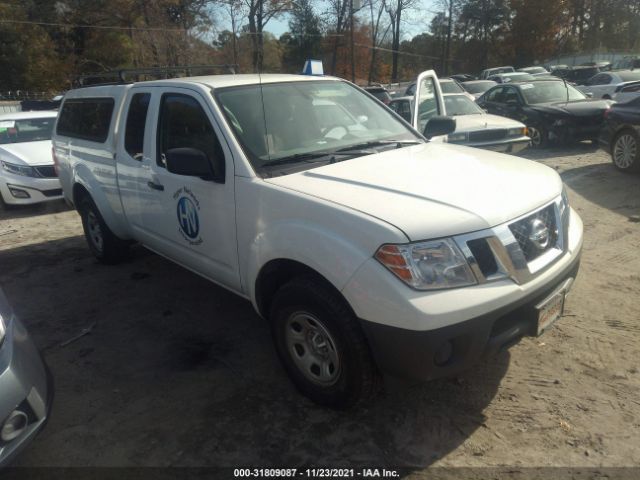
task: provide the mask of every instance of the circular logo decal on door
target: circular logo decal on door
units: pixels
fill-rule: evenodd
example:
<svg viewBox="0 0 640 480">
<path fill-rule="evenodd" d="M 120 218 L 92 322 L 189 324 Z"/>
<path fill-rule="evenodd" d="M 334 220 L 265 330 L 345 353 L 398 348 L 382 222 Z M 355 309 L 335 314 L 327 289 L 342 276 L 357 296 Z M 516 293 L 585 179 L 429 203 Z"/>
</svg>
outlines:
<svg viewBox="0 0 640 480">
<path fill-rule="evenodd" d="M 196 239 L 198 236 L 200 228 L 199 221 L 198 212 L 196 207 L 190 198 L 182 196 L 177 203 L 177 216 L 181 231 L 190 239 Z"/>
</svg>

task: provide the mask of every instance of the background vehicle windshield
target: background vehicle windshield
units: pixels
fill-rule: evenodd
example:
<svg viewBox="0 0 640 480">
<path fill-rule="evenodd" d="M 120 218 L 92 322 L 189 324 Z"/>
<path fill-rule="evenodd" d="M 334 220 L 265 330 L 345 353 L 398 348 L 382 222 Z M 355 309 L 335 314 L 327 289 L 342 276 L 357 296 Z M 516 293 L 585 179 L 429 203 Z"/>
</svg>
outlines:
<svg viewBox="0 0 640 480">
<path fill-rule="evenodd" d="M 528 104 L 536 104 L 554 102 L 564 102 L 568 101 L 587 99 L 585 95 L 570 85 L 565 85 L 565 82 L 555 81 L 546 81 L 520 85 L 520 89 Z"/>
<path fill-rule="evenodd" d="M 405 140 L 420 141 L 421 139 L 399 120 L 394 115 L 390 110 L 346 82 L 334 81 L 300 81 L 224 88 L 215 92 L 216 98 L 254 168 L 259 170 L 266 162 L 319 152 L 329 152 L 372 141 Z"/>
<path fill-rule="evenodd" d="M 459 93 L 463 93 L 464 91 L 456 82 L 452 81 L 441 81 L 440 84 L 441 90 L 443 94 Z"/>
<path fill-rule="evenodd" d="M 482 114 L 485 112 L 465 95 L 445 95 L 444 100 L 446 115 L 455 116 L 461 115 Z"/>
<path fill-rule="evenodd" d="M 492 87 L 496 85 L 496 82 L 492 81 L 483 81 L 481 82 L 468 82 L 463 85 L 466 91 L 472 94 L 479 94 L 483 93 Z"/>
<path fill-rule="evenodd" d="M 34 119 L 14 120 L 0 120 L 0 144 L 21 143 L 47 140 L 51 140 L 53 126 L 55 122 L 55 118 L 32 118 Z"/>
</svg>

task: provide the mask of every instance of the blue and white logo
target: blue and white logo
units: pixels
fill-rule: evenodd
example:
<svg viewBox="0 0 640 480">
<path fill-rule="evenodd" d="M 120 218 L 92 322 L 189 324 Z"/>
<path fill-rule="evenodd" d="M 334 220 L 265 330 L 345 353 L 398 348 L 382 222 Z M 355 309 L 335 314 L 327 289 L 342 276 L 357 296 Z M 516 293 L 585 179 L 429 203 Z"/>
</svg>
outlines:
<svg viewBox="0 0 640 480">
<path fill-rule="evenodd" d="M 180 227 L 183 233 L 190 239 L 196 239 L 198 236 L 200 227 L 197 209 L 193 202 L 190 198 L 184 196 L 179 199 L 177 206 L 177 215 Z"/>
</svg>

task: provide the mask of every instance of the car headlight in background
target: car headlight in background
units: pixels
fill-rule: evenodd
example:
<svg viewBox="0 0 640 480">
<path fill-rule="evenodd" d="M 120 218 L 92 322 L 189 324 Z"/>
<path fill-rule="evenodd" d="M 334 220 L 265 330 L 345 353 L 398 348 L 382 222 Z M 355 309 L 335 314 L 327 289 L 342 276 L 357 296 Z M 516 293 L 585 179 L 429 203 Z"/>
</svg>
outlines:
<svg viewBox="0 0 640 480">
<path fill-rule="evenodd" d="M 388 244 L 381 246 L 375 254 L 375 258 L 389 270 L 408 285 L 419 290 L 434 290 L 467 286 L 476 284 L 477 282 L 466 260 L 451 238 L 410 244 Z"/>
<path fill-rule="evenodd" d="M 452 143 L 463 142 L 467 140 L 467 134 L 465 133 L 452 133 L 447 136 L 447 141 Z"/>
<path fill-rule="evenodd" d="M 9 163 L 10 162 L 1 161 L 2 167 L 4 170 L 13 174 L 18 175 L 32 177 L 36 176 L 35 170 L 33 167 L 25 165 L 20 165 Z"/>
<path fill-rule="evenodd" d="M 0 315 L 0 346 L 1 346 L 4 340 L 6 332 L 6 325 L 4 320 L 1 314 Z"/>
<path fill-rule="evenodd" d="M 519 127 L 517 128 L 510 128 L 508 131 L 508 136 L 527 136 L 528 132 L 526 127 Z"/>
</svg>

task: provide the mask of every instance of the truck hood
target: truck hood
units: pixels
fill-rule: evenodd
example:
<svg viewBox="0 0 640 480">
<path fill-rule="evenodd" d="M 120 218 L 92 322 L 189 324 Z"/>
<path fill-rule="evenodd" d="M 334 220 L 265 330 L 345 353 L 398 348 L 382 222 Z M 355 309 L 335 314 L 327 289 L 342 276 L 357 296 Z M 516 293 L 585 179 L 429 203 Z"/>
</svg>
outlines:
<svg viewBox="0 0 640 480">
<path fill-rule="evenodd" d="M 363 212 L 395 226 L 404 232 L 411 241 L 460 234 L 492 227 L 531 211 L 561 194 L 563 184 L 558 174 L 550 168 L 533 161 L 468 147 L 434 143 L 427 143 L 365 156 L 297 173 L 266 179 L 269 183 L 310 195 Z"/>
<path fill-rule="evenodd" d="M 4 160 L 10 163 L 19 164 L 24 164 L 32 166 L 37 165 L 53 165 L 51 149 L 52 144 L 50 140 L 42 140 L 42 141 L 5 144 L 0 145 L 0 159 Z"/>
<path fill-rule="evenodd" d="M 488 114 L 473 114 L 471 115 L 461 115 L 455 116 L 456 122 L 456 128 L 455 132 L 461 132 L 476 131 L 486 129 L 520 128 L 524 128 L 525 125 L 515 120 L 505 117 Z"/>
</svg>

